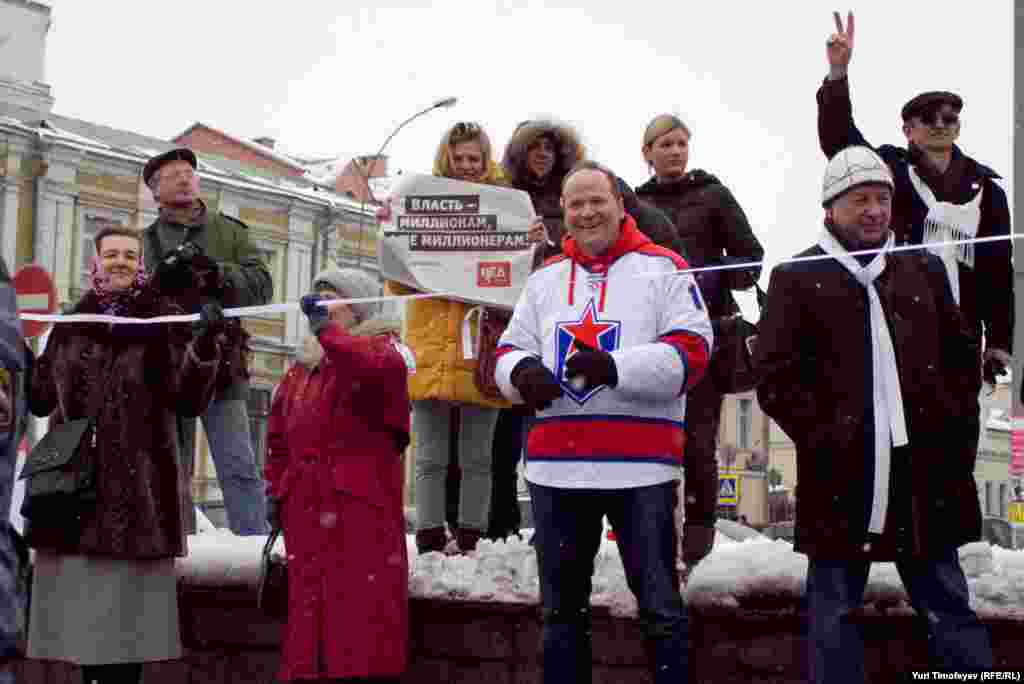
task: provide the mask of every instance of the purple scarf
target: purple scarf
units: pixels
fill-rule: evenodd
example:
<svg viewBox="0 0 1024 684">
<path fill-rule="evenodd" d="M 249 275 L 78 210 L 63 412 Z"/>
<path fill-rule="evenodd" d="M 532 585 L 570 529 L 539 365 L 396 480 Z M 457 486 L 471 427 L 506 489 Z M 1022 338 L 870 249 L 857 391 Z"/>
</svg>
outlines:
<svg viewBox="0 0 1024 684">
<path fill-rule="evenodd" d="M 109 315 L 123 315 L 135 309 L 134 304 L 145 289 L 148 281 L 148 277 L 144 269 L 140 267 L 130 287 L 124 290 L 114 290 L 110 288 L 110 276 L 100 267 L 98 258 L 94 257 L 92 263 L 92 271 L 91 275 L 92 289 L 96 296 L 101 313 Z"/>
</svg>

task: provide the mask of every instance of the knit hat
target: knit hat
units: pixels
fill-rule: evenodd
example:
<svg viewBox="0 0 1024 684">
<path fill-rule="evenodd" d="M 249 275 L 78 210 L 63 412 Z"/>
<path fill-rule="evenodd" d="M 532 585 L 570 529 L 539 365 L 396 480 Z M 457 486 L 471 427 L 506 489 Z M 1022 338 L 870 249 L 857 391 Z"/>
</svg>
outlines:
<svg viewBox="0 0 1024 684">
<path fill-rule="evenodd" d="M 875 151 L 865 146 L 850 146 L 836 153 L 827 164 L 824 175 L 822 193 L 822 205 L 827 206 L 839 196 L 858 186 L 866 184 L 883 184 L 894 190 L 894 184 L 891 173 L 887 165 Z"/>
<path fill-rule="evenodd" d="M 320 289 L 329 289 L 337 292 L 341 297 L 358 299 L 380 296 L 380 284 L 376 279 L 364 271 L 351 268 L 328 268 L 317 275 L 313 280 L 311 291 L 315 293 Z M 348 305 L 356 319 L 357 324 L 372 318 L 380 311 L 380 302 L 371 302 L 367 303 L 354 303 Z"/>
</svg>

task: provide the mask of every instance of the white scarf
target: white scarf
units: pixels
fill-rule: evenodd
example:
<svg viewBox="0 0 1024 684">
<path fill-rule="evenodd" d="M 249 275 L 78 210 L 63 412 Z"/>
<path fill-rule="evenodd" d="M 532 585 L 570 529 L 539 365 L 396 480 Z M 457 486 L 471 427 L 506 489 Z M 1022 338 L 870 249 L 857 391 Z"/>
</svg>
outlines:
<svg viewBox="0 0 1024 684">
<path fill-rule="evenodd" d="M 928 209 L 922 228 L 923 232 L 922 240 L 928 250 L 940 258 L 943 262 L 955 302 L 960 305 L 959 262 L 973 270 L 975 263 L 974 243 L 950 245 L 942 243 L 972 239 L 977 237 L 981 216 L 980 206 L 983 194 L 983 187 L 972 200 L 962 205 L 938 201 L 933 192 L 921 179 L 914 166 L 909 166 L 908 173 L 913 187 Z"/>
<path fill-rule="evenodd" d="M 829 231 L 825 229 L 818 245 L 849 271 L 868 292 L 872 348 L 872 372 L 875 460 L 872 507 L 868 531 L 879 534 L 883 531 L 888 506 L 891 457 L 891 447 L 909 444 L 896 358 L 890 331 L 874 281 L 881 275 L 886 265 L 886 254 L 893 245 L 894 238 L 891 233 L 882 250 L 863 268 L 835 238 Z"/>
</svg>

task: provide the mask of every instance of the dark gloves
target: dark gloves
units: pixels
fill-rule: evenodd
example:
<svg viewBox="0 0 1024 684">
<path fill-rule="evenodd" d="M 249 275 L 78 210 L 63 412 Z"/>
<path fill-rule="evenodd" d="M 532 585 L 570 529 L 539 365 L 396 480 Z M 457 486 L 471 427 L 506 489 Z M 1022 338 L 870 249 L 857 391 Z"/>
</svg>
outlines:
<svg viewBox="0 0 1024 684">
<path fill-rule="evenodd" d="M 517 363 L 510 376 L 510 382 L 519 392 L 528 408 L 534 411 L 546 410 L 554 400 L 563 396 L 563 391 L 553 374 L 542 363 L 538 358 L 528 357 Z"/>
<path fill-rule="evenodd" d="M 222 307 L 215 299 L 204 299 L 199 311 L 200 320 L 192 324 L 196 340 L 196 351 L 200 358 L 209 359 L 215 356 L 217 343 L 216 334 L 225 318 Z"/>
<path fill-rule="evenodd" d="M 191 279 L 200 295 L 221 300 L 225 285 L 225 280 L 221 268 L 217 262 L 204 255 L 199 255 L 190 261 L 188 267 L 191 271 Z"/>
<path fill-rule="evenodd" d="M 266 519 L 272 531 L 281 529 L 281 507 L 279 498 L 268 496 L 266 500 Z"/>
<path fill-rule="evenodd" d="M 327 308 L 323 307 L 318 304 L 323 298 L 318 294 L 307 294 L 300 299 L 300 307 L 302 311 L 308 318 L 310 330 L 316 335 L 329 322 L 329 312 Z"/>
<path fill-rule="evenodd" d="M 582 376 L 585 382 L 584 390 L 604 385 L 615 387 L 618 381 L 617 371 L 613 357 L 607 352 L 591 348 L 577 340 L 575 344 L 578 350 L 568 358 L 565 364 L 565 376 L 571 381 Z"/>
<path fill-rule="evenodd" d="M 203 251 L 192 241 L 185 241 L 175 249 L 165 254 L 155 272 L 155 276 L 162 290 L 166 292 L 175 292 L 189 287 L 193 282 L 192 266 L 193 262 Z"/>
</svg>

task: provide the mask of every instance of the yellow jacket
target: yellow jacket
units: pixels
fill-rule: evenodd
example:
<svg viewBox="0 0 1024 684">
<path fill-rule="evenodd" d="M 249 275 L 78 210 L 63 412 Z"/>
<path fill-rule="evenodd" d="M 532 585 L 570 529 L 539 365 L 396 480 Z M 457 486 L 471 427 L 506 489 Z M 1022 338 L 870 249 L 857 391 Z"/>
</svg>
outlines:
<svg viewBox="0 0 1024 684">
<path fill-rule="evenodd" d="M 402 339 L 412 350 L 416 358 L 416 372 L 408 377 L 408 387 L 411 400 L 438 400 L 498 408 L 509 407 L 509 403 L 490 399 L 481 394 L 473 378 L 478 361 L 464 359 L 462 340 L 463 321 L 471 306 L 454 300 L 439 298 L 428 298 L 407 301 Z M 491 162 L 488 173 L 481 182 L 494 185 L 506 185 L 504 175 L 498 166 Z M 415 290 L 393 281 L 386 281 L 385 293 L 391 295 L 414 295 Z M 472 319 L 472 339 L 477 340 L 478 316 Z M 447 176 L 447 169 L 434 167 L 434 176 Z"/>
</svg>

